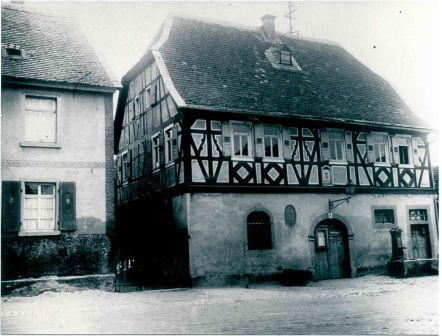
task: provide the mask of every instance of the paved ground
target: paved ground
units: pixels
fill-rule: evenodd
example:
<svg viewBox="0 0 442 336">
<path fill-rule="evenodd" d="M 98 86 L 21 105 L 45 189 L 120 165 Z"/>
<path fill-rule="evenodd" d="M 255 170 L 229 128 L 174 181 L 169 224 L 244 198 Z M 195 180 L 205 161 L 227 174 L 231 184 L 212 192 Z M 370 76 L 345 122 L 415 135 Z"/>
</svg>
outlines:
<svg viewBox="0 0 442 336">
<path fill-rule="evenodd" d="M 384 276 L 366 276 L 361 278 L 322 281 L 313 283 L 305 287 L 286 287 L 274 285 L 255 285 L 248 289 L 242 288 L 194 289 L 169 291 L 149 291 L 129 293 L 112 293 L 94 290 L 89 290 L 63 293 L 49 292 L 33 297 L 3 297 L 1 310 L 2 334 L 44 333 L 49 334 L 103 333 L 134 334 L 199 334 L 203 333 L 236 334 L 438 334 L 438 276 L 404 279 L 395 279 Z"/>
</svg>

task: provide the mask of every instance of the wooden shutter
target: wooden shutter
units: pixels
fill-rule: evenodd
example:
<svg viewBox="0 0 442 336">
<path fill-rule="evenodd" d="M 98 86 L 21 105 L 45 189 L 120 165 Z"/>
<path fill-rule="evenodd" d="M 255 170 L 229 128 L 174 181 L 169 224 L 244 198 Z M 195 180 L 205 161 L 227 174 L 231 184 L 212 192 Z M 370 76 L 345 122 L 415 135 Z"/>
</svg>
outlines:
<svg viewBox="0 0 442 336">
<path fill-rule="evenodd" d="M 399 153 L 398 140 L 396 136 L 392 136 L 391 138 L 392 146 L 393 159 L 393 163 L 399 164 L 400 162 L 400 157 Z"/>
<path fill-rule="evenodd" d="M 179 158 L 178 143 L 178 126 L 176 125 L 174 125 L 172 129 L 172 161 L 174 161 Z"/>
<path fill-rule="evenodd" d="M 159 162 L 160 166 L 163 166 L 165 162 L 165 151 L 164 138 L 164 134 L 162 130 L 159 135 Z"/>
<path fill-rule="evenodd" d="M 292 153 L 291 154 L 290 139 L 290 133 L 288 128 L 284 127 L 282 128 L 283 154 L 284 159 L 291 159 Z"/>
<path fill-rule="evenodd" d="M 147 139 L 145 143 L 145 155 L 146 165 L 148 165 L 144 168 L 146 168 L 146 172 L 149 173 L 151 172 L 153 168 L 152 153 L 152 143 L 150 139 Z"/>
<path fill-rule="evenodd" d="M 352 132 L 350 131 L 346 131 L 345 134 L 346 151 L 347 161 L 350 162 L 354 162 L 353 148 L 352 137 Z"/>
<path fill-rule="evenodd" d="M 371 163 L 375 161 L 374 149 L 374 145 L 373 138 L 372 134 L 367 134 L 367 138 L 366 142 L 367 146 L 367 161 Z"/>
<path fill-rule="evenodd" d="M 264 136 L 263 125 L 259 124 L 257 126 L 256 124 L 254 128 L 255 142 L 255 156 L 258 157 L 262 158 L 264 155 Z"/>
<path fill-rule="evenodd" d="M 422 142 L 422 140 L 420 138 L 416 137 L 412 137 L 412 154 L 413 162 L 415 166 L 421 166 L 423 163 L 420 162 L 419 153 L 419 146 Z"/>
<path fill-rule="evenodd" d="M 16 232 L 20 231 L 20 211 L 21 189 L 21 182 L 17 181 L 3 181 L 2 184 L 2 232 L 6 233 L 9 232 Z"/>
<path fill-rule="evenodd" d="M 328 135 L 326 130 L 324 129 L 320 131 L 321 149 L 321 157 L 322 161 L 329 161 L 331 157 L 330 152 Z"/>
<path fill-rule="evenodd" d="M 232 154 L 232 141 L 230 131 L 230 126 L 228 122 L 223 122 L 222 127 L 223 148 L 223 155 L 226 157 L 230 157 Z"/>
<path fill-rule="evenodd" d="M 60 230 L 65 231 L 71 231 L 76 229 L 76 187 L 75 182 L 61 182 L 59 185 L 59 226 Z"/>
</svg>

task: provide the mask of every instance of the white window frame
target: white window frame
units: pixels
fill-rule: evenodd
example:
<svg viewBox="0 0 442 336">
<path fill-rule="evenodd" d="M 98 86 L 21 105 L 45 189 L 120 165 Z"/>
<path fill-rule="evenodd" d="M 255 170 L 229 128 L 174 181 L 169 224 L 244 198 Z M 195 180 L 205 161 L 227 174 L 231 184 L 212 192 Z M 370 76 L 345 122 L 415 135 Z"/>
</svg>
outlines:
<svg viewBox="0 0 442 336">
<path fill-rule="evenodd" d="M 152 160 L 153 170 L 158 169 L 160 166 L 160 145 L 161 147 L 160 140 L 160 136 L 159 138 L 160 133 L 158 132 L 151 136 L 152 155 Z M 155 143 L 156 139 L 158 141 L 157 144 Z"/>
<path fill-rule="evenodd" d="M 282 135 L 281 126 L 277 125 L 264 125 L 263 128 L 263 159 L 267 162 L 279 162 L 283 161 Z M 278 156 L 266 156 L 266 138 L 268 137 L 272 139 L 277 139 L 278 147 Z M 267 130 L 270 128 L 277 129 L 278 134 L 276 135 L 266 134 L 266 128 Z M 273 154 L 273 146 L 271 146 L 271 154 Z"/>
<path fill-rule="evenodd" d="M 20 109 L 22 117 L 20 137 L 21 141 L 19 144 L 22 147 L 34 147 L 53 148 L 57 149 L 61 148 L 62 132 L 62 106 L 61 102 L 60 95 L 56 94 L 49 94 L 44 91 L 33 91 L 25 90 L 21 92 L 21 98 Z M 55 100 L 56 106 L 56 112 L 55 135 L 55 142 L 44 142 L 28 141 L 26 138 L 26 120 L 27 116 L 26 107 L 26 97 L 31 97 L 45 99 L 51 99 Z"/>
<path fill-rule="evenodd" d="M 55 180 L 29 179 L 21 182 L 21 187 L 22 191 L 21 196 L 21 200 L 20 219 L 22 224 L 20 227 L 19 236 L 41 236 L 58 235 L 60 234 L 59 225 L 59 213 L 58 209 L 59 199 L 59 181 Z M 25 198 L 37 198 L 33 195 L 26 196 L 25 185 L 27 183 L 49 184 L 54 185 L 54 199 L 53 203 L 54 209 L 54 224 L 53 229 L 49 230 L 25 230 Z M 39 191 L 41 187 L 39 186 Z"/>
<path fill-rule="evenodd" d="M 232 139 L 231 143 L 232 153 L 232 158 L 236 160 L 243 161 L 253 161 L 253 154 L 252 149 L 253 151 L 252 140 L 252 127 L 251 123 L 245 122 L 231 122 L 230 125 L 231 139 Z M 247 137 L 248 145 L 247 144 L 248 151 L 248 155 L 235 155 L 235 135 L 240 135 L 241 137 L 240 146 L 242 143 L 242 136 L 246 136 Z M 248 132 L 244 132 L 236 131 L 234 130 L 235 126 L 244 126 L 248 128 Z M 242 146 L 239 147 L 242 148 Z"/>
<path fill-rule="evenodd" d="M 173 163 L 172 152 L 173 131 L 173 123 L 165 128 L 164 129 L 164 145 L 165 153 L 164 151 L 165 159 L 165 163 L 166 165 L 172 163 Z"/>
<path fill-rule="evenodd" d="M 390 159 L 390 146 L 388 133 L 382 132 L 371 132 L 371 134 L 373 142 L 374 165 L 379 166 L 388 166 L 391 164 Z M 384 142 L 385 150 L 385 155 L 386 161 L 384 162 L 380 162 L 376 161 L 376 147 L 375 136 L 382 136 L 384 137 L 386 141 Z"/>
<path fill-rule="evenodd" d="M 345 131 L 341 129 L 331 128 L 327 128 L 328 141 L 330 156 L 329 164 L 347 164 L 346 150 L 345 135 Z M 336 159 L 332 158 L 332 141 L 330 137 L 331 132 L 341 134 L 341 147 L 342 159 Z M 336 149 L 338 147 L 335 147 L 335 151 Z"/>
<path fill-rule="evenodd" d="M 413 153 L 412 144 L 412 139 L 411 135 L 397 134 L 396 137 L 397 138 L 398 150 L 399 161 L 398 163 L 400 167 L 414 167 Z M 401 138 L 405 138 L 408 142 L 408 158 L 409 162 L 408 164 L 400 163 L 400 147 L 406 147 L 401 145 L 400 146 L 399 139 Z"/>
</svg>

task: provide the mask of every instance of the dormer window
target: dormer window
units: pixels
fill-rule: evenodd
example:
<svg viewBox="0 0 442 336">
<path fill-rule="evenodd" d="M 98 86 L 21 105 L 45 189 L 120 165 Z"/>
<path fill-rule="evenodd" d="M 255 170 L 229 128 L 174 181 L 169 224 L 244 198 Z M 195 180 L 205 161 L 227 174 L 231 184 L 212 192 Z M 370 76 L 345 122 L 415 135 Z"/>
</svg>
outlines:
<svg viewBox="0 0 442 336">
<path fill-rule="evenodd" d="M 13 44 L 9 44 L 5 49 L 6 49 L 6 53 L 8 56 L 17 57 L 22 57 L 23 55 L 22 51 L 21 46 Z"/>
<path fill-rule="evenodd" d="M 283 64 L 288 65 L 292 65 L 291 52 L 286 50 L 281 50 L 280 53 L 280 63 Z"/>
</svg>

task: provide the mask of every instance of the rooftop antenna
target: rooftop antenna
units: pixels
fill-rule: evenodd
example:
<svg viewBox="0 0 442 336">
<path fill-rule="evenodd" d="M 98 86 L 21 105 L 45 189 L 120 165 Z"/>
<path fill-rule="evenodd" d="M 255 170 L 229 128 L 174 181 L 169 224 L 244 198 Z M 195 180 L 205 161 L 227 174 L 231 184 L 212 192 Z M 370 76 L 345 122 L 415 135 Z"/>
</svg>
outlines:
<svg viewBox="0 0 442 336">
<path fill-rule="evenodd" d="M 289 1 L 288 4 L 288 14 L 285 15 L 285 16 L 289 21 L 289 29 L 288 34 L 291 35 L 299 35 L 299 31 L 297 30 L 295 30 L 295 20 L 296 22 L 295 12 L 297 11 L 298 7 L 296 6 L 294 1 Z"/>
</svg>

